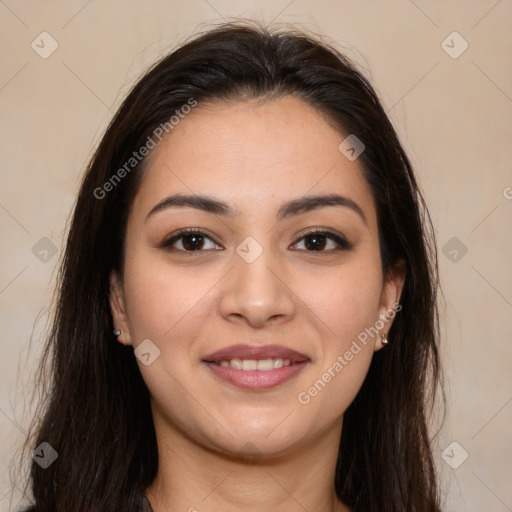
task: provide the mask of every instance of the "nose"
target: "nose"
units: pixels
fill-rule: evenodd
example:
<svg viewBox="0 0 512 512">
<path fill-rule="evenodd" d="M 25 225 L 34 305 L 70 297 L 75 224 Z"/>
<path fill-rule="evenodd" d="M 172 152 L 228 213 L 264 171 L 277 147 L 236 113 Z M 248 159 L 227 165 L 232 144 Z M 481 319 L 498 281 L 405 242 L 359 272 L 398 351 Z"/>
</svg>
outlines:
<svg viewBox="0 0 512 512">
<path fill-rule="evenodd" d="M 283 265 L 278 265 L 277 261 L 270 256 L 270 251 L 264 250 L 256 260 L 249 263 L 236 253 L 233 254 L 233 260 L 234 268 L 226 277 L 220 305 L 221 314 L 226 320 L 246 323 L 254 328 L 261 328 L 271 324 L 289 321 L 295 315 L 296 303 L 293 299 L 294 295 L 290 286 L 290 278 L 287 274 Z"/>
</svg>

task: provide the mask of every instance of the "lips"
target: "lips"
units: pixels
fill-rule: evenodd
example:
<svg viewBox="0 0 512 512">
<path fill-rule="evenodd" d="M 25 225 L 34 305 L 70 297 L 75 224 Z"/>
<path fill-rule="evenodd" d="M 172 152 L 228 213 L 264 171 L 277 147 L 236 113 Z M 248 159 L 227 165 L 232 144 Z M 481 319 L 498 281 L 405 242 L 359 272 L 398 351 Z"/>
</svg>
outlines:
<svg viewBox="0 0 512 512">
<path fill-rule="evenodd" d="M 309 361 L 309 358 L 305 355 L 292 349 L 279 345 L 267 345 L 263 346 L 251 345 L 232 345 L 216 351 L 203 358 L 204 362 L 220 363 L 222 361 L 228 361 L 233 359 L 248 360 L 281 359 L 285 360 L 289 359 L 291 364 Z"/>
<path fill-rule="evenodd" d="M 280 345 L 255 346 L 251 345 L 234 345 L 219 350 L 205 357 L 203 362 L 213 374 L 225 382 L 242 389 L 254 391 L 264 391 L 278 386 L 290 380 L 308 366 L 309 358 L 304 354 Z"/>
</svg>

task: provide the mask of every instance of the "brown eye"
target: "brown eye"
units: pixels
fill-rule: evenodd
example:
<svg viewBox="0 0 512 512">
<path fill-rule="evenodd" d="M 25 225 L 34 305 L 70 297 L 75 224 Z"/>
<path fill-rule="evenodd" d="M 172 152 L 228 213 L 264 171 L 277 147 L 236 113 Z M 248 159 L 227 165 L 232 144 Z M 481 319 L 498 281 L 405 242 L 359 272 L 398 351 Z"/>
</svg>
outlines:
<svg viewBox="0 0 512 512">
<path fill-rule="evenodd" d="M 295 245 L 299 244 L 302 241 L 304 241 L 305 250 L 309 252 L 330 252 L 334 250 L 349 250 L 352 246 L 344 237 L 328 231 L 313 230 L 303 235 Z"/>
<path fill-rule="evenodd" d="M 322 250 L 326 247 L 327 243 L 327 238 L 323 235 L 319 235 L 315 234 L 313 235 L 309 235 L 304 237 L 305 245 L 308 250 Z"/>
<path fill-rule="evenodd" d="M 181 237 L 182 239 L 182 246 L 187 250 L 201 250 L 204 245 L 205 239 L 202 235 L 198 234 L 189 234 Z"/>
<path fill-rule="evenodd" d="M 162 243 L 160 247 L 183 252 L 199 252 L 211 249 L 223 249 L 211 237 L 201 231 L 187 229 L 189 230 L 183 230 L 174 235 Z"/>
</svg>

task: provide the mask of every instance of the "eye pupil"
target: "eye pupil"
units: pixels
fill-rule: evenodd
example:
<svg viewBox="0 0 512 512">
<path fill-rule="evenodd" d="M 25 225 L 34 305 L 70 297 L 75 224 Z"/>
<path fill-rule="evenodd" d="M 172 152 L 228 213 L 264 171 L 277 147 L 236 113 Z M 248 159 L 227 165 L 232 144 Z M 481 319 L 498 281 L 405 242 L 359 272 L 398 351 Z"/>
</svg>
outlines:
<svg viewBox="0 0 512 512">
<path fill-rule="evenodd" d="M 325 236 L 321 235 L 311 235 L 305 238 L 305 245 L 307 249 L 320 250 L 324 249 L 326 241 L 326 240 Z"/>
<path fill-rule="evenodd" d="M 202 235 L 194 234 L 188 234 L 190 235 L 185 235 L 184 234 L 182 243 L 184 248 L 187 250 L 194 250 L 201 249 L 203 244 L 204 244 L 204 239 Z"/>
</svg>

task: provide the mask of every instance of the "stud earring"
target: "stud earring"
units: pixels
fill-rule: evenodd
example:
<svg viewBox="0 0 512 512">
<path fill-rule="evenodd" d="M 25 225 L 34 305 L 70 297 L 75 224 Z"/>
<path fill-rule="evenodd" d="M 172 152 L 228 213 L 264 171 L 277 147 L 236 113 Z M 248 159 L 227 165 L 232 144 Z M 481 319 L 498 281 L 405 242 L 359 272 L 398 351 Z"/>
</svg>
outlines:
<svg viewBox="0 0 512 512">
<path fill-rule="evenodd" d="M 113 332 L 114 336 L 118 338 L 116 339 L 122 344 L 126 346 L 130 345 L 128 344 L 130 343 L 126 343 L 122 340 L 121 336 L 123 333 L 123 331 L 121 330 L 115 329 Z"/>
<path fill-rule="evenodd" d="M 384 345 L 387 345 L 389 341 L 385 333 L 382 333 L 381 336 L 381 340 Z"/>
</svg>

